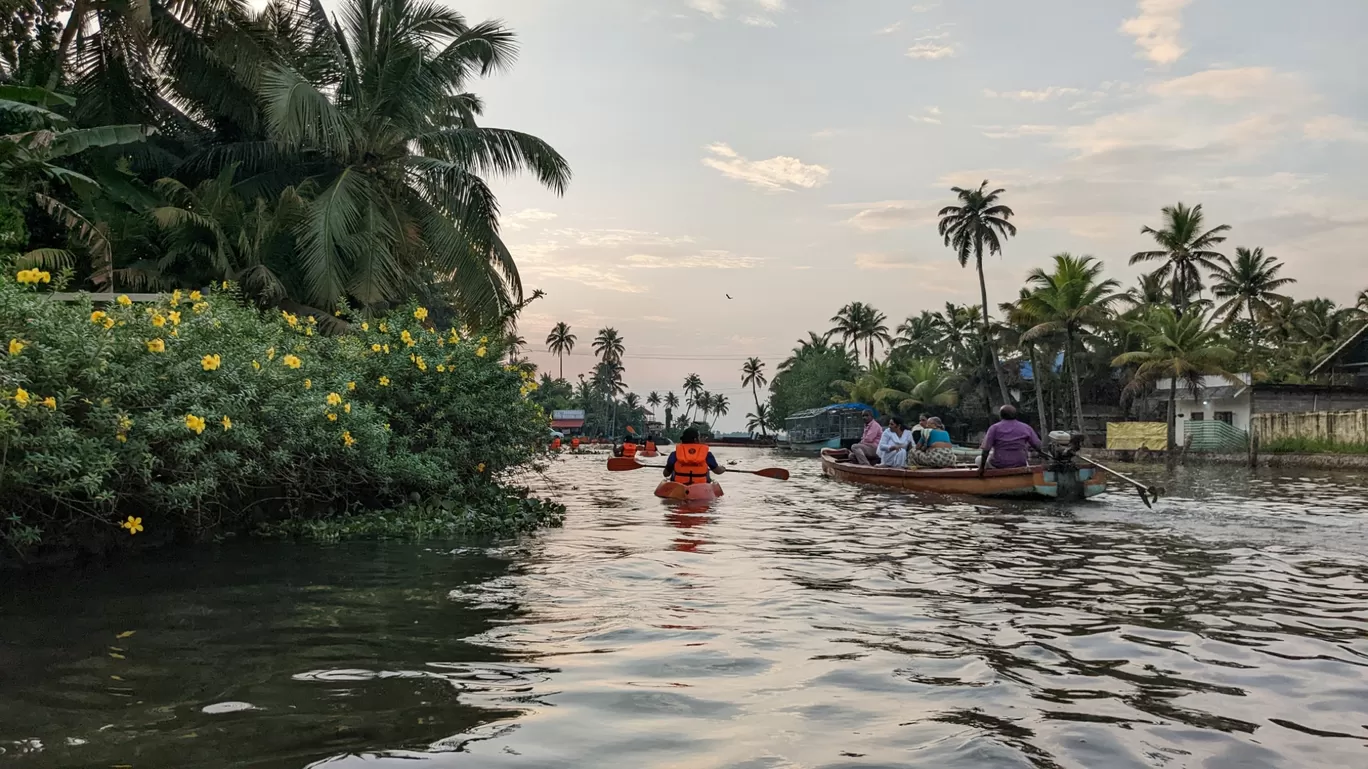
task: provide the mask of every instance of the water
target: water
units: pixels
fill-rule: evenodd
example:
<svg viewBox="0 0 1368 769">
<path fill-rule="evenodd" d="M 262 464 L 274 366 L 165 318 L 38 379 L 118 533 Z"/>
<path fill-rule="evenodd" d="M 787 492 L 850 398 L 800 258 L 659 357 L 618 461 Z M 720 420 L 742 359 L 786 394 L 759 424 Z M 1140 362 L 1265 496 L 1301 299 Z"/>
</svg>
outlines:
<svg viewBox="0 0 1368 769">
<path fill-rule="evenodd" d="M 751 466 L 784 464 L 795 472 L 788 484 L 743 475 L 724 478 L 727 495 L 705 515 L 682 512 L 649 497 L 657 476 L 647 472 L 606 474 L 600 458 L 574 457 L 552 469 L 545 481 L 571 508 L 566 527 L 493 548 L 364 544 L 333 547 L 247 544 L 147 556 L 105 569 L 0 579 L 0 769 L 85 766 L 376 769 L 438 767 L 936 767 L 1204 767 L 1360 767 L 1368 758 L 1368 477 L 1301 471 L 1253 475 L 1238 468 L 1189 469 L 1166 481 L 1172 495 L 1150 513 L 1129 493 L 1075 506 L 970 501 L 863 490 L 820 477 L 816 461 L 738 450 L 721 453 Z"/>
</svg>

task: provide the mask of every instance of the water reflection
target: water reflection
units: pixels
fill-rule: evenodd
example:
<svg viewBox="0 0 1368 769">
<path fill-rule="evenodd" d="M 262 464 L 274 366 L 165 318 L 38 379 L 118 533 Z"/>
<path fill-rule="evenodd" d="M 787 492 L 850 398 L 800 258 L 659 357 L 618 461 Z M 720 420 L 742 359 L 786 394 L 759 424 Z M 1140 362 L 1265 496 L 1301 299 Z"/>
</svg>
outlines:
<svg viewBox="0 0 1368 769">
<path fill-rule="evenodd" d="M 233 548 L 124 565 L 109 571 L 5 585 L 0 660 L 0 764 L 40 767 L 83 765 L 304 767 L 468 766 L 797 767 L 1347 767 L 1368 765 L 1368 500 L 1360 477 L 1250 473 L 1232 468 L 1187 469 L 1165 483 L 1172 495 L 1150 512 L 1130 495 L 1070 507 L 908 496 L 846 486 L 817 476 L 811 460 L 765 458 L 795 471 L 790 483 L 728 475 L 726 496 L 706 508 L 680 508 L 650 497 L 654 477 L 596 472 L 601 458 L 575 457 L 546 480 L 572 509 L 566 527 L 505 547 L 461 550 L 407 546 Z"/>
</svg>

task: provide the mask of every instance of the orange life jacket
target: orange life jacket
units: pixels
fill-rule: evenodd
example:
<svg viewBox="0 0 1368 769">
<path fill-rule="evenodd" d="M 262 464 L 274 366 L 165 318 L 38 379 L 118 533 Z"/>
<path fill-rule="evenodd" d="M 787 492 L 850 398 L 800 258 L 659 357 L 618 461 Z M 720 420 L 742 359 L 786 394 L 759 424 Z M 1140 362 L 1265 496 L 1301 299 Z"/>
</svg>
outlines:
<svg viewBox="0 0 1368 769">
<path fill-rule="evenodd" d="M 560 438 L 554 438 L 551 443 L 551 450 L 561 450 L 562 442 Z"/>
<path fill-rule="evenodd" d="M 672 480 L 683 485 L 690 485 L 707 483 L 709 479 L 709 468 L 707 462 L 709 447 L 705 444 L 677 444 L 675 451 L 676 458 Z"/>
<path fill-rule="evenodd" d="M 623 443 L 622 452 L 622 456 L 630 458 L 635 456 L 637 452 L 637 447 L 635 443 L 629 442 Z"/>
<path fill-rule="evenodd" d="M 657 451 L 656 444 L 650 440 L 645 441 L 645 449 L 644 449 L 646 453 L 656 453 Z"/>
<path fill-rule="evenodd" d="M 577 449 L 580 445 L 580 439 L 577 437 L 571 439 L 571 449 Z"/>
</svg>

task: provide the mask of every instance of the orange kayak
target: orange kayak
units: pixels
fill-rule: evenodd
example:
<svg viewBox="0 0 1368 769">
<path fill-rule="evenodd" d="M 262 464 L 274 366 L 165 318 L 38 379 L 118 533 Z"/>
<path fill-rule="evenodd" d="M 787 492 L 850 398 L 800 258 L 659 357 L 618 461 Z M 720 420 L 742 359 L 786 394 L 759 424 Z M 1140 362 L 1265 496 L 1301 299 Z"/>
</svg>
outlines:
<svg viewBox="0 0 1368 769">
<path fill-rule="evenodd" d="M 645 450 L 638 452 L 638 456 L 649 458 L 655 458 L 659 456 L 659 451 L 652 452 L 644 451 Z"/>
<path fill-rule="evenodd" d="M 703 484 L 684 485 L 670 481 L 662 481 L 655 490 L 655 495 L 660 498 L 681 501 L 710 501 L 723 495 L 723 490 L 719 483 L 715 482 Z"/>
</svg>

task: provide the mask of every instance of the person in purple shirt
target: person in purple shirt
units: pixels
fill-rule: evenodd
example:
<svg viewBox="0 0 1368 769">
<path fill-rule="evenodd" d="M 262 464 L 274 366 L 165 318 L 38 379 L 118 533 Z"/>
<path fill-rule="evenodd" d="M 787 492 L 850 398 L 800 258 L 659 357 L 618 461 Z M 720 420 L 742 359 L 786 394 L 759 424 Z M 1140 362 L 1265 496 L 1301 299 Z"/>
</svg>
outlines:
<svg viewBox="0 0 1368 769">
<path fill-rule="evenodd" d="M 872 410 L 864 409 L 862 416 L 865 425 L 861 440 L 850 448 L 850 454 L 858 464 L 865 465 L 879 464 L 879 456 L 877 450 L 883 434 L 883 428 L 874 418 Z"/>
<path fill-rule="evenodd" d="M 1029 448 L 1040 450 L 1041 442 L 1035 430 L 1028 425 L 1019 421 L 1016 408 L 1010 404 L 1002 406 L 999 411 L 1000 421 L 990 426 L 981 443 L 982 453 L 979 474 L 981 478 L 987 468 L 1001 469 L 1029 466 Z M 990 451 L 992 456 L 990 465 Z"/>
</svg>

